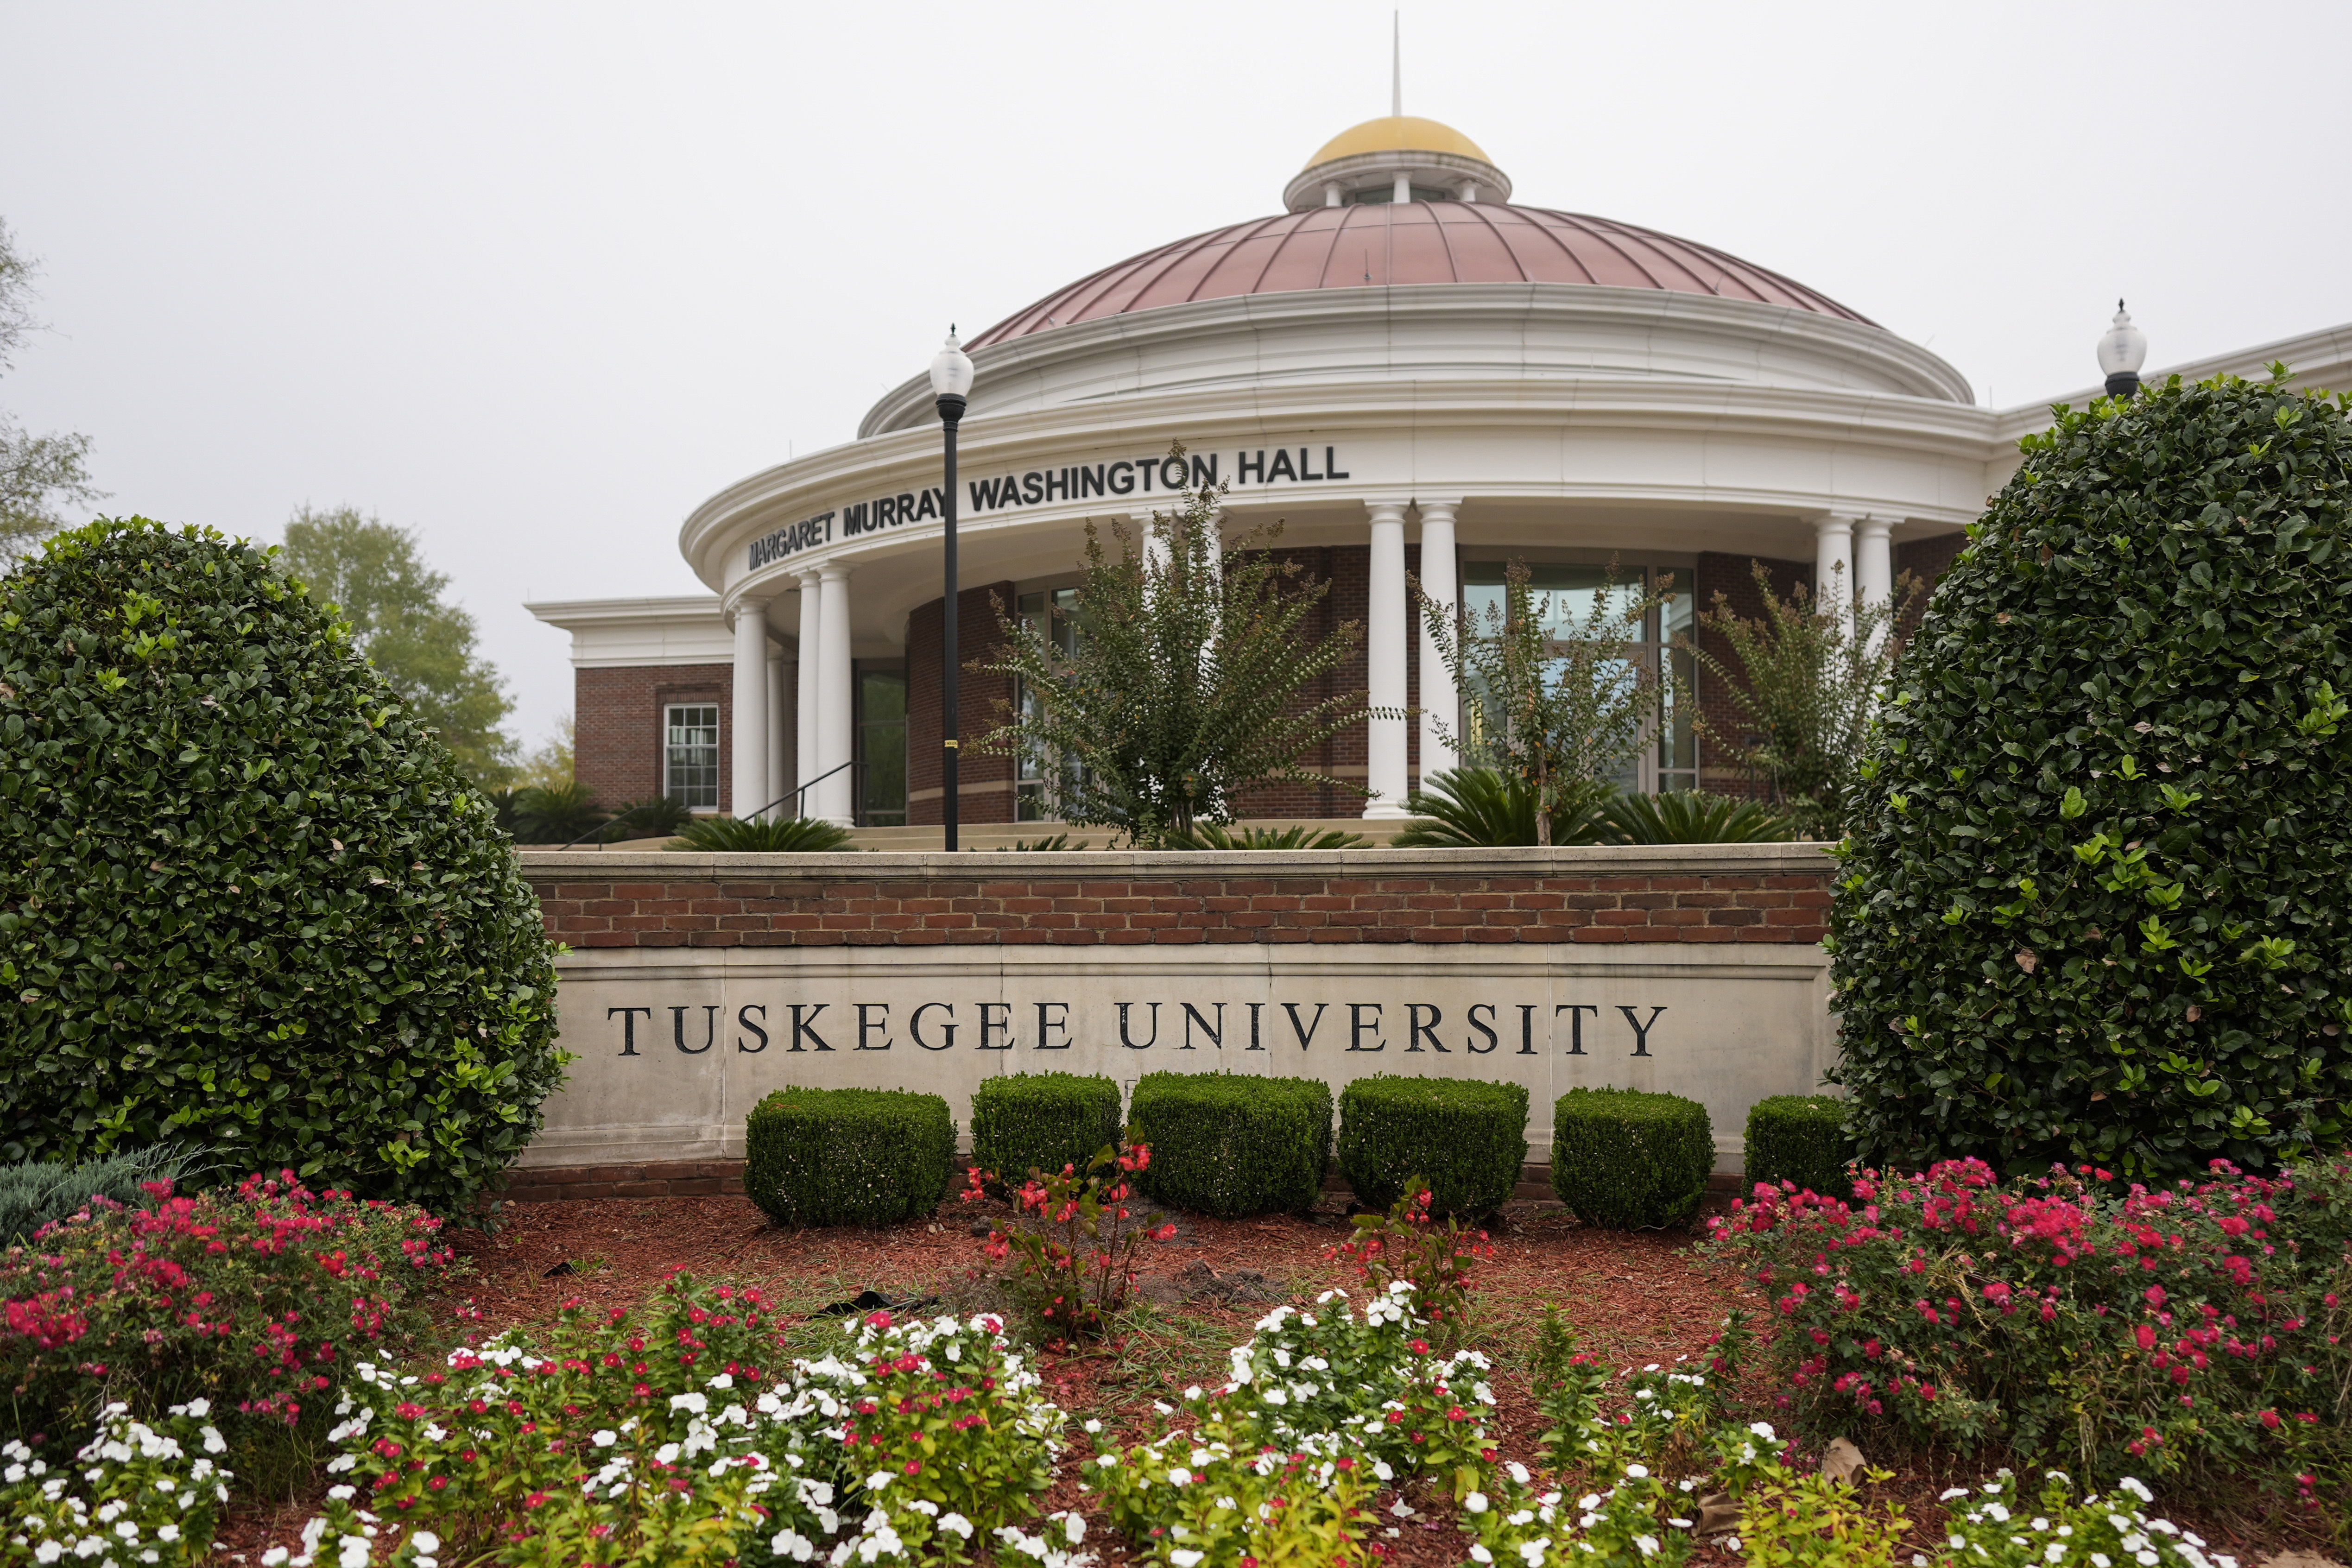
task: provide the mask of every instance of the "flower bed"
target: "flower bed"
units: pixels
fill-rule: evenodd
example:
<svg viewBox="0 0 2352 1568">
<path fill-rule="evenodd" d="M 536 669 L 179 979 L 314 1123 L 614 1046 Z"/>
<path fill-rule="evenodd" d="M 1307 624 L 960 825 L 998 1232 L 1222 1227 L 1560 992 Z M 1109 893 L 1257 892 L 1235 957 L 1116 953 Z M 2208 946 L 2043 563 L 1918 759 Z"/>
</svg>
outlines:
<svg viewBox="0 0 2352 1568">
<path fill-rule="evenodd" d="M 1779 1402 L 1808 1425 L 2069 1464 L 2100 1476 L 2187 1477 L 2269 1487 L 2311 1506 L 2352 1486 L 2345 1413 L 2352 1384 L 2352 1266 L 2340 1225 L 2352 1161 L 2336 1160 L 2267 1180 L 2215 1162 L 2210 1180 L 2149 1187 L 2089 1166 L 2004 1184 L 1981 1161 L 1947 1161 L 1918 1175 L 1864 1175 L 1852 1202 L 1759 1184 L 1753 1204 L 1716 1223 L 1717 1247 L 1747 1264 L 1776 1297 L 1775 1365 L 1788 1382 Z"/>
<path fill-rule="evenodd" d="M 44 1458 L 57 1460 L 75 1446 L 64 1434 L 89 1431 L 103 1402 L 122 1402 L 148 1419 L 172 1405 L 202 1400 L 236 1438 L 254 1423 L 293 1425 L 373 1346 L 398 1345 L 421 1321 L 419 1292 L 453 1260 L 438 1221 L 412 1205 L 355 1201 L 347 1193 L 310 1191 L 289 1172 L 192 1197 L 174 1195 L 169 1183 L 148 1184 L 146 1205 L 133 1209 L 96 1197 L 82 1212 L 42 1228 L 32 1244 L 0 1255 L 0 1297 L 5 1300 L 5 1333 L 0 1333 L 0 1378 L 13 1395 L 16 1421 Z"/>
</svg>

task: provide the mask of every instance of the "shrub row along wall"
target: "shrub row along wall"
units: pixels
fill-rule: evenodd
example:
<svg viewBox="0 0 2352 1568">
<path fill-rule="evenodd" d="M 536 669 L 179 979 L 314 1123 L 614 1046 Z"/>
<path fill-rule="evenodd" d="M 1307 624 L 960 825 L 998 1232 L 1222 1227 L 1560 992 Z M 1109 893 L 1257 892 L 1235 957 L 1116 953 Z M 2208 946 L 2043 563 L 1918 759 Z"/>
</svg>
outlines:
<svg viewBox="0 0 2352 1568">
<path fill-rule="evenodd" d="M 1201 854 L 717 856 L 642 852 L 521 852 L 551 933 L 572 950 L 561 963 L 562 1044 L 579 1057 L 517 1182 L 650 1195 L 687 1165 L 693 1184 L 730 1184 L 750 1107 L 778 1088 L 906 1088 L 943 1094 L 966 1130 L 979 1085 L 1005 1072 L 1106 1074 L 1128 1089 L 1153 1071 L 1217 1071 L 1347 1083 L 1380 1072 L 1514 1083 L 1528 1091 L 1529 1159 L 1549 1160 L 1554 1101 L 1570 1088 L 1617 1087 L 1685 1094 L 1707 1105 L 1722 1172 L 1737 1171 L 1748 1107 L 1761 1097 L 1814 1091 L 1833 1049 L 1821 932 L 1832 863 L 1809 846 L 1738 846 Z"/>
</svg>

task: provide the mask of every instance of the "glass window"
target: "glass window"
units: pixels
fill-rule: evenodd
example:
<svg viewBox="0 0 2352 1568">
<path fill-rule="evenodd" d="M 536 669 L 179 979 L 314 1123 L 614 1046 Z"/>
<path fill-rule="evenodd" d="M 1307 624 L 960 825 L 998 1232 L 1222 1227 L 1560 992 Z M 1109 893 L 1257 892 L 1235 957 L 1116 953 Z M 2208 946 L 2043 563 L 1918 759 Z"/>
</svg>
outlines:
<svg viewBox="0 0 2352 1568">
<path fill-rule="evenodd" d="M 1697 691 L 1696 659 L 1673 646 L 1692 632 L 1693 600 L 1683 572 L 1670 573 L 1639 564 L 1621 564 L 1613 571 L 1598 564 L 1533 563 L 1528 565 L 1536 610 L 1549 641 L 1567 642 L 1578 637 L 1597 605 L 1603 623 L 1631 611 L 1645 589 L 1655 592 L 1672 574 L 1674 599 L 1646 618 L 1632 656 L 1643 670 L 1657 670 L 1661 658 L 1683 684 L 1679 703 L 1672 688 L 1662 684 L 1660 710 L 1653 739 L 1620 769 L 1614 780 L 1622 788 L 1647 792 L 1696 789 L 1698 783 L 1698 745 L 1691 720 Z M 1505 606 L 1507 562 L 1468 562 L 1464 570 L 1463 603 L 1474 631 L 1486 626 L 1489 608 L 1499 616 Z M 1484 704 L 1473 704 L 1465 718 L 1475 736 L 1485 722 Z M 1636 679 L 1635 666 L 1628 664 L 1626 679 Z"/>
<path fill-rule="evenodd" d="M 1069 587 L 1021 595 L 1016 605 L 1025 632 L 1050 637 L 1056 651 L 1066 658 L 1075 651 L 1078 634 L 1076 616 L 1077 589 Z M 1025 751 L 1018 756 L 1016 767 L 1016 821 L 1049 821 L 1052 806 L 1045 789 L 1053 759 L 1040 749 Z M 1015 703 L 1022 715 L 1034 716 L 1042 710 L 1042 696 L 1024 680 L 1016 680 Z"/>
<path fill-rule="evenodd" d="M 719 707 L 715 704 L 670 705 L 666 712 L 665 795 L 691 809 L 716 809 L 719 803 Z"/>
<path fill-rule="evenodd" d="M 908 759 L 907 678 L 902 665 L 878 666 L 861 663 L 857 666 L 856 705 L 857 806 L 856 819 L 860 826 L 904 826 L 907 815 L 907 763 Z"/>
</svg>

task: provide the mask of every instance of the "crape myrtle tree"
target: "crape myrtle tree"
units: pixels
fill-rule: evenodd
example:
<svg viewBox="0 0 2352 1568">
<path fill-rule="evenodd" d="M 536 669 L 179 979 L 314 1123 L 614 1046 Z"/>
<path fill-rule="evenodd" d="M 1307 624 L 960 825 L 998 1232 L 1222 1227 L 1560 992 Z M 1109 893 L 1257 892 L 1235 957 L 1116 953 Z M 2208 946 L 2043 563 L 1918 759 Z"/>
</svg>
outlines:
<svg viewBox="0 0 2352 1568">
<path fill-rule="evenodd" d="M 1411 588 L 1441 658 L 1462 694 L 1465 733 L 1441 731 L 1467 764 L 1492 768 L 1533 790 L 1535 843 L 1549 846 L 1556 815 L 1570 819 L 1596 806 L 1613 792 L 1612 780 L 1636 754 L 1660 716 L 1665 674 L 1639 651 L 1650 615 L 1672 602 L 1670 576 L 1658 590 L 1618 591 L 1612 566 L 1605 587 L 1591 593 L 1582 616 L 1561 625 L 1552 612 L 1550 590 L 1538 595 L 1524 561 L 1507 564 L 1502 601 L 1486 605 L 1483 617 L 1433 600 L 1414 582 Z"/>
<path fill-rule="evenodd" d="M 1170 512 L 1156 512 L 1139 536 L 1113 522 L 1114 556 L 1088 523 L 1083 582 L 1076 595 L 1074 637 L 1024 623 L 1011 606 L 994 603 L 1003 646 L 971 668 L 1014 677 L 1022 700 L 1000 704 L 1001 721 L 978 749 L 1039 758 L 1050 812 L 1069 824 L 1117 828 L 1140 847 L 1188 837 L 1195 822 L 1230 823 L 1233 803 L 1252 788 L 1287 781 L 1367 794 L 1360 786 L 1307 768 L 1299 758 L 1371 714 L 1360 689 L 1309 700 L 1307 689 L 1349 659 L 1362 637 L 1360 623 L 1343 622 L 1318 636 L 1308 618 L 1329 587 L 1273 554 L 1279 521 L 1225 546 L 1219 529 L 1224 486 L 1202 486 Z"/>
<path fill-rule="evenodd" d="M 291 1167 L 306 1179 L 457 1213 L 530 1142 L 564 1058 L 556 1047 L 554 948 L 489 805 L 441 742 L 352 646 L 352 629 L 274 568 L 269 552 L 211 531 L 104 521 L 50 541 L 43 556 L 0 580 L 0 1160 L 73 1161 L 165 1142 L 190 1148 L 215 1178 Z"/>
<path fill-rule="evenodd" d="M 1833 975 L 1853 1128 L 1865 1158 L 1909 1165 L 1971 1154 L 2016 1171 L 2083 1161 L 2150 1176 L 2192 1172 L 2217 1157 L 2258 1168 L 2346 1142 L 2352 1005 L 2344 977 L 2352 960 L 2352 725 L 2347 723 L 2352 444 L 2343 401 L 2289 392 L 2279 366 L 2270 383 L 2172 381 L 2131 401 L 2099 399 L 2023 442 L 2023 464 L 1981 518 L 1894 672 L 1892 694 L 1863 765 L 1833 916 Z"/>
<path fill-rule="evenodd" d="M 1843 585 L 1833 584 L 1822 599 L 1800 584 L 1786 600 L 1775 593 L 1762 563 L 1750 563 L 1763 613 L 1753 620 L 1738 615 L 1720 592 L 1683 646 L 1727 697 L 1737 717 L 1727 728 L 1695 713 L 1699 732 L 1786 814 L 1807 837 L 1833 840 L 1843 836 L 1860 759 L 1899 648 L 1896 626 L 1921 590 L 1907 573 L 1898 579 L 1891 599 L 1875 605 L 1855 597 L 1845 609 L 1834 608 Z M 1717 658 L 1697 634 L 1712 630 L 1722 637 L 1732 658 Z"/>
</svg>

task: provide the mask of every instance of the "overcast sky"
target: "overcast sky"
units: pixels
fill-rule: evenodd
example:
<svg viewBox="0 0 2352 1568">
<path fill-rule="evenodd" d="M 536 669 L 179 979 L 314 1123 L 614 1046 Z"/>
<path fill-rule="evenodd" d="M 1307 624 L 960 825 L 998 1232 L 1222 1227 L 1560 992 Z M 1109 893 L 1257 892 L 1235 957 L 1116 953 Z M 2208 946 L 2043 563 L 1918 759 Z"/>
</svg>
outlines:
<svg viewBox="0 0 2352 1568">
<path fill-rule="evenodd" d="M 1282 185 L 1329 136 L 1389 109 L 1389 4 L 976 5 L 145 5 L 0 0 L 0 213 L 43 267 L 45 335 L 0 384 L 0 405 L 35 429 L 88 432 L 108 507 L 274 540 L 295 506 L 352 504 L 420 531 L 516 692 L 518 732 L 535 741 L 572 702 L 566 637 L 520 609 L 525 599 L 698 592 L 675 548 L 678 522 L 709 493 L 770 463 L 846 440 L 875 397 L 926 365 L 950 319 L 971 333 L 1080 275 L 1173 237 L 1278 210 Z M 1614 217 L 1707 242 L 1817 288 L 1946 358 L 2001 406 L 2057 395 L 2096 380 L 2093 346 L 2122 294 L 2150 339 L 2150 369 L 2352 320 L 2352 234 L 2338 130 L 2352 5 L 2331 4 L 1524 5 L 1454 0 L 1403 9 L 1405 110 L 1458 126 L 1512 175 L 1519 202 Z"/>
</svg>

